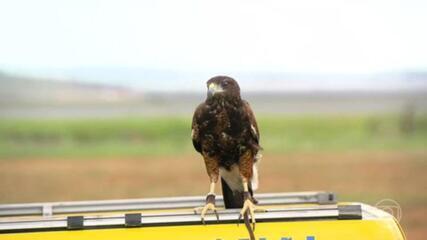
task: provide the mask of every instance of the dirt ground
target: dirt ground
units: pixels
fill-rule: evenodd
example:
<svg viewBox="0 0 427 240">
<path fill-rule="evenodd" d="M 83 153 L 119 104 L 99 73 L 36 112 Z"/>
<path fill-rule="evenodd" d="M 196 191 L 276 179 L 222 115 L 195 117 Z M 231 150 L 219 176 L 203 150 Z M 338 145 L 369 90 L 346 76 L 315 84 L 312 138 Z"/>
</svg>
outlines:
<svg viewBox="0 0 427 240">
<path fill-rule="evenodd" d="M 0 159 L 0 203 L 110 199 L 192 195 L 203 195 L 208 191 L 209 185 L 203 162 L 197 154 L 187 156 L 169 157 L 149 157 L 117 159 Z M 373 205 L 382 199 L 391 198 L 400 204 L 403 216 L 400 222 L 410 240 L 425 239 L 427 228 L 425 221 L 427 212 L 427 151 L 417 152 L 370 152 L 328 153 L 291 153 L 283 155 L 265 155 L 260 165 L 260 187 L 258 192 L 276 192 L 326 190 L 336 192 L 342 201 L 362 201 Z"/>
</svg>

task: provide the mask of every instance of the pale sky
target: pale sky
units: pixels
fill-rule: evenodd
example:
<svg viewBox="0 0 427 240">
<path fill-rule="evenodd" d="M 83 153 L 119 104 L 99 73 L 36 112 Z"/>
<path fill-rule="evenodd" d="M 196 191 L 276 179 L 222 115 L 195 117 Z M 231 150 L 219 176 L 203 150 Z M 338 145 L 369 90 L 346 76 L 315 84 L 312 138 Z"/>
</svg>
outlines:
<svg viewBox="0 0 427 240">
<path fill-rule="evenodd" d="M 427 70 L 427 1 L 361 0 L 333 0 L 263 1 L 245 0 L 205 1 L 188 0 L 118 1 L 71 0 L 67 1 L 51 0 L 0 0 L 0 69 L 71 68 L 97 66 L 139 67 L 188 71 L 218 70 L 267 71 L 317 73 L 364 73 L 418 69 Z"/>
</svg>

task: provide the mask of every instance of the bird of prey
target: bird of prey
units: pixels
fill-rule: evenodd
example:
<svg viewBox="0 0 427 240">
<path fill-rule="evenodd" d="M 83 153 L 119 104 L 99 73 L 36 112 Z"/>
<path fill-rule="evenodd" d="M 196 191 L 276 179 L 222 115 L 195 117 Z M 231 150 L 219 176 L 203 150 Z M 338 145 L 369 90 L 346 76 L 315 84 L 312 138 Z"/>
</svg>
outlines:
<svg viewBox="0 0 427 240">
<path fill-rule="evenodd" d="M 258 183 L 257 163 L 260 157 L 259 132 L 256 120 L 248 102 L 242 99 L 240 95 L 240 88 L 237 82 L 232 78 L 225 76 L 218 76 L 210 79 L 207 83 L 208 92 L 206 100 L 197 107 L 194 114 L 192 124 L 192 140 L 194 147 L 203 157 L 210 182 L 210 190 L 206 198 L 206 206 L 198 208 L 201 212 L 201 216 L 203 223 L 206 212 L 213 211 L 217 216 L 215 204 L 215 185 L 221 177 L 225 208 L 242 208 L 240 212 L 239 219 L 244 216 L 247 223 L 248 213 L 251 217 L 252 223 L 255 224 L 254 211 L 263 210 L 255 205 L 257 202 L 253 196 L 253 190 L 256 190 Z"/>
</svg>

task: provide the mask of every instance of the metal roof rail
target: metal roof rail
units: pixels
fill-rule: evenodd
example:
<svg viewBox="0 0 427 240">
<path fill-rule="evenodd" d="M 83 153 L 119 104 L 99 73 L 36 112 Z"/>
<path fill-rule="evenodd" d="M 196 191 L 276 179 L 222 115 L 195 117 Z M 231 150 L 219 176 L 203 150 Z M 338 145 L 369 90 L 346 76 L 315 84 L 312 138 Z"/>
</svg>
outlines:
<svg viewBox="0 0 427 240">
<path fill-rule="evenodd" d="M 6 204 L 0 205 L 0 217 L 13 216 L 51 216 L 63 214 L 77 213 L 102 212 L 131 211 L 154 210 L 164 209 L 193 208 L 205 204 L 205 196 L 196 196 L 194 197 L 181 197 L 159 198 L 136 199 L 116 200 L 90 201 L 60 202 L 41 203 L 19 204 Z M 256 194 L 255 196 L 262 205 L 305 204 L 311 203 L 316 204 L 332 204 L 336 203 L 336 194 L 329 192 L 322 191 L 318 192 L 308 192 Z M 222 196 L 217 196 L 217 207 L 223 207 L 223 203 Z"/>
<path fill-rule="evenodd" d="M 46 231 L 84 229 L 126 228 L 127 227 L 152 226 L 194 225 L 201 225 L 200 215 L 188 210 L 187 212 L 167 212 L 152 214 L 143 214 L 139 213 L 125 214 L 120 214 L 108 216 L 72 216 L 46 217 L 25 219 L 0 219 L 0 233 Z M 321 205 L 309 207 L 307 206 L 290 206 L 285 208 L 275 209 L 270 209 L 266 212 L 256 213 L 257 222 L 293 221 L 298 220 L 333 219 L 339 220 L 358 219 L 362 219 L 362 206 L 359 204 L 351 205 Z M 231 223 L 235 224 L 238 222 L 237 217 L 239 213 L 240 209 L 227 209 L 218 211 L 219 215 L 219 222 L 213 214 L 208 214 L 205 220 L 206 224 L 218 224 Z"/>
</svg>

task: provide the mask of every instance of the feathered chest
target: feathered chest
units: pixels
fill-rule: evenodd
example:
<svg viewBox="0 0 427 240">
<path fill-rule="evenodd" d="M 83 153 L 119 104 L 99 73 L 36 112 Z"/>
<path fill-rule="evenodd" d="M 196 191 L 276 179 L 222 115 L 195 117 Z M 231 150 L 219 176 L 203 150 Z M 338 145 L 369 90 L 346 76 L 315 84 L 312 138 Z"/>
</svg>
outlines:
<svg viewBox="0 0 427 240">
<path fill-rule="evenodd" d="M 206 114 L 206 120 L 203 131 L 207 135 L 208 135 L 215 140 L 225 143 L 232 141 L 236 141 L 245 131 L 246 127 L 245 120 L 247 123 L 247 118 L 245 118 L 245 115 L 240 106 L 236 104 L 236 105 L 224 103 L 225 104 L 215 104 L 209 105 Z"/>
</svg>

